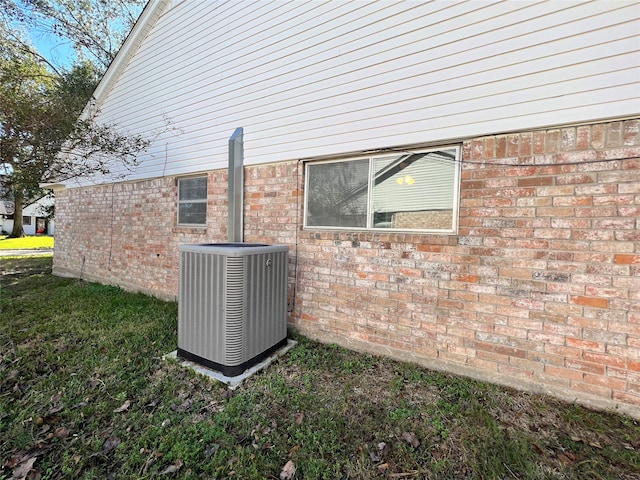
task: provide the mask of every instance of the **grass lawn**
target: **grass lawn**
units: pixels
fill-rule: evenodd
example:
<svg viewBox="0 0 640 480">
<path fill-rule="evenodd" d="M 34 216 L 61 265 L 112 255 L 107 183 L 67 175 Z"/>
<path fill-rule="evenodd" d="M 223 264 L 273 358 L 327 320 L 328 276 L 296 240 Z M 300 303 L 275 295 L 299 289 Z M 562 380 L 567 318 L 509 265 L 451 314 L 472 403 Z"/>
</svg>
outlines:
<svg viewBox="0 0 640 480">
<path fill-rule="evenodd" d="M 0 236 L 0 250 L 15 249 L 50 249 L 54 247 L 54 237 L 42 235 L 37 236 L 27 236 L 20 238 L 9 238 L 5 236 Z"/>
<path fill-rule="evenodd" d="M 253 376 L 234 391 L 161 358 L 176 347 L 177 305 L 117 288 L 50 276 L 51 257 L 3 260 L 0 305 L 0 478 L 81 479 L 183 478 L 284 479 L 640 479 L 640 422 L 625 416 L 596 412 L 543 396 L 524 393 L 373 356 L 360 354 L 297 337 L 298 345 L 263 372 Z"/>
</svg>

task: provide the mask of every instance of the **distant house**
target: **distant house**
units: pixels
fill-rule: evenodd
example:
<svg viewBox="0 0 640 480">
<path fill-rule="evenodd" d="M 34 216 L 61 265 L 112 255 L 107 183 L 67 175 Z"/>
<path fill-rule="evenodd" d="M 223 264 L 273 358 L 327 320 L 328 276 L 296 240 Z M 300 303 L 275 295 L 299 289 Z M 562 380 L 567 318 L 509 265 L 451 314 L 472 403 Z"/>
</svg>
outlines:
<svg viewBox="0 0 640 480">
<path fill-rule="evenodd" d="M 23 207 L 23 230 L 25 235 L 33 235 L 40 234 L 53 235 L 55 230 L 55 224 L 52 219 L 48 219 L 46 209 L 53 205 L 55 201 L 52 195 L 47 195 Z M 2 223 L 0 226 L 1 230 L 6 233 L 11 233 L 13 228 L 14 210 L 13 201 L 0 201 L 0 219 Z"/>
<path fill-rule="evenodd" d="M 11 228 L 13 227 L 12 216 L 13 218 L 14 207 L 13 202 L 6 200 L 0 199 L 0 233 L 9 232 L 10 230 L 8 227 L 9 223 L 8 223 L 11 219 Z"/>
<path fill-rule="evenodd" d="M 94 94 L 103 120 L 155 139 L 137 167 L 116 181 L 106 178 L 56 185 L 56 247 L 53 272 L 115 284 L 166 298 L 177 298 L 179 244 L 226 242 L 228 139 L 237 127 L 244 127 L 244 241 L 289 245 L 289 325 L 310 337 L 519 388 L 548 393 L 585 404 L 640 415 L 640 47 L 640 5 L 637 1 L 407 2 L 234 1 L 198 2 L 151 0 Z"/>
</svg>

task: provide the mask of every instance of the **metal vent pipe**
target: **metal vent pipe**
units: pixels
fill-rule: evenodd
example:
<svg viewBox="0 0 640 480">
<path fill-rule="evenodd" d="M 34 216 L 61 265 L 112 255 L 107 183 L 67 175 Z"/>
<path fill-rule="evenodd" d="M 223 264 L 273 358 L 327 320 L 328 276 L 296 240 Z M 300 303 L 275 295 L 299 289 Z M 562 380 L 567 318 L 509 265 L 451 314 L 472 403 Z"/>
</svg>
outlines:
<svg viewBox="0 0 640 480">
<path fill-rule="evenodd" d="M 243 147 L 243 128 L 239 127 L 234 132 L 229 140 L 228 192 L 228 241 L 231 243 L 243 243 L 243 187 L 244 183 L 243 174 L 243 160 L 244 156 Z"/>
</svg>

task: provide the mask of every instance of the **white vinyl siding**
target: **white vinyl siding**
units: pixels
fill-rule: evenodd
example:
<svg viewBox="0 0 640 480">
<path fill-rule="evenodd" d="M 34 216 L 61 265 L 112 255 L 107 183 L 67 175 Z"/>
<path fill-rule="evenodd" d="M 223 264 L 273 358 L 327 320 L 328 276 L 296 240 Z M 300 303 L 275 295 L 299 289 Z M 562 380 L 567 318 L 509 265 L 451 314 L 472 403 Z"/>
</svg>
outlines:
<svg viewBox="0 0 640 480">
<path fill-rule="evenodd" d="M 481 135 L 639 114 L 640 54 L 639 50 L 640 10 L 638 2 L 616 0 L 585 2 L 546 1 L 350 2 L 291 1 L 213 2 L 200 0 L 174 3 L 161 14 L 106 95 L 98 99 L 103 118 L 133 132 L 146 132 L 156 139 L 131 178 L 177 175 L 226 167 L 228 138 L 238 126 L 245 129 L 245 164 L 266 163 L 409 145 L 444 143 Z"/>
</svg>

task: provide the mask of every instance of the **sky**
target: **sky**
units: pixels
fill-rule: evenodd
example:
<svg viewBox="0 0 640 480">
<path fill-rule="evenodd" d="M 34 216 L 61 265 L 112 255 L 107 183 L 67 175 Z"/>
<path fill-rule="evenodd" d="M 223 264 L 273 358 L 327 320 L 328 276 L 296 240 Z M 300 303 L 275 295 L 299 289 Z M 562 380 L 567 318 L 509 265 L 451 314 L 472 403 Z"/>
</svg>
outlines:
<svg viewBox="0 0 640 480">
<path fill-rule="evenodd" d="M 53 34 L 34 27 L 30 30 L 29 34 L 34 45 L 37 49 L 39 53 L 55 66 L 64 68 L 71 65 L 76 55 L 70 43 Z"/>
</svg>

